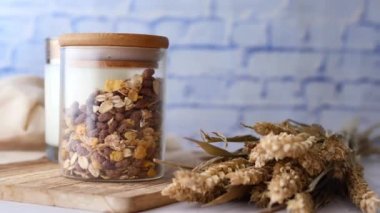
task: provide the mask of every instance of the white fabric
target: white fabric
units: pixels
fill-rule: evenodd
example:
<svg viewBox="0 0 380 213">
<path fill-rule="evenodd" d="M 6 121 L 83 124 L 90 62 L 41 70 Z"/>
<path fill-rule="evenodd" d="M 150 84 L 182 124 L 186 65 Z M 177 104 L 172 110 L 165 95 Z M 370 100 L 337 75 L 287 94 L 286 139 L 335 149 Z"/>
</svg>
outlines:
<svg viewBox="0 0 380 213">
<path fill-rule="evenodd" d="M 38 77 L 30 76 L 14 76 L 12 77 L 4 78 L 0 80 L 0 137 L 0 149 L 38 149 L 43 148 L 44 144 L 44 98 L 43 79 Z"/>
</svg>

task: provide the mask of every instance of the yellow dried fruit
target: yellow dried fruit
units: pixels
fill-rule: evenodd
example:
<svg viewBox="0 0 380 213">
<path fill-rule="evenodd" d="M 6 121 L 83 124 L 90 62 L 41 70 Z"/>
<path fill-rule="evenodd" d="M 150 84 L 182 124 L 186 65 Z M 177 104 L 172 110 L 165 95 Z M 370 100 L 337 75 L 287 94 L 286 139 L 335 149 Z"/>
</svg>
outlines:
<svg viewBox="0 0 380 213">
<path fill-rule="evenodd" d="M 110 154 L 110 158 L 112 161 L 116 161 L 117 162 L 122 160 L 123 158 L 123 152 L 119 151 L 114 151 Z"/>
<path fill-rule="evenodd" d="M 132 101 L 134 102 L 137 101 L 139 96 L 138 97 L 138 92 L 135 90 L 130 90 L 128 93 L 128 98 Z"/>
<path fill-rule="evenodd" d="M 143 167 L 154 167 L 155 165 L 156 164 L 151 161 L 145 161 L 143 165 L 145 166 Z"/>
<path fill-rule="evenodd" d="M 145 158 L 147 154 L 146 149 L 144 146 L 139 145 L 135 150 L 134 154 L 134 158 L 139 159 L 143 159 Z"/>
<path fill-rule="evenodd" d="M 104 86 L 104 90 L 108 92 L 111 92 L 116 91 L 122 88 L 123 86 L 123 82 L 125 81 L 121 80 L 106 80 Z"/>
<path fill-rule="evenodd" d="M 150 168 L 147 173 L 148 177 L 153 177 L 157 175 L 157 172 L 154 168 Z"/>
<path fill-rule="evenodd" d="M 94 169 L 101 169 L 102 167 L 102 165 L 100 164 L 101 163 L 95 160 L 92 160 L 91 165 Z"/>
<path fill-rule="evenodd" d="M 146 127 L 148 128 L 144 128 L 142 131 L 144 136 L 145 135 L 153 135 L 155 131 L 154 130 L 154 129 L 150 127 Z"/>
<path fill-rule="evenodd" d="M 130 119 L 126 119 L 126 124 L 129 126 L 134 126 L 135 124 L 134 120 Z"/>
<path fill-rule="evenodd" d="M 135 131 L 130 130 L 132 131 L 128 131 L 124 133 L 124 137 L 128 142 L 131 141 L 135 140 L 137 136 L 137 132 Z"/>
<path fill-rule="evenodd" d="M 77 136 L 85 136 L 86 134 L 86 128 L 85 124 L 80 124 L 75 127 L 75 132 Z"/>
<path fill-rule="evenodd" d="M 86 144 L 92 147 L 94 147 L 98 144 L 99 140 L 99 139 L 94 137 L 90 137 L 89 139 L 88 137 L 86 141 L 85 139 Z"/>
</svg>

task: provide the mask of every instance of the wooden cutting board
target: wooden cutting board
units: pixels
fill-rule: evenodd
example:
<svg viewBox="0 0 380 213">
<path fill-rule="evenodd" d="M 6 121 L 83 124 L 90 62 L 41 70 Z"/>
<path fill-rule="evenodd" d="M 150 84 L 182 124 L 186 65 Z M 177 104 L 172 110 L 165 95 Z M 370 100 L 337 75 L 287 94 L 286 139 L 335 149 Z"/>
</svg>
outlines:
<svg viewBox="0 0 380 213">
<path fill-rule="evenodd" d="M 167 171 L 165 177 L 158 180 L 142 182 L 122 183 L 102 183 L 86 182 L 69 179 L 60 176 L 60 171 L 58 165 L 50 162 L 45 159 L 0 165 L 0 199 L 4 200 L 53 206 L 105 212 L 135 212 L 149 209 L 169 204 L 175 201 L 161 195 L 160 191 L 170 182 L 172 171 Z M 170 156 L 170 159 L 176 159 L 176 162 L 194 162 L 194 159 L 199 159 L 200 154 L 179 152 Z"/>
</svg>

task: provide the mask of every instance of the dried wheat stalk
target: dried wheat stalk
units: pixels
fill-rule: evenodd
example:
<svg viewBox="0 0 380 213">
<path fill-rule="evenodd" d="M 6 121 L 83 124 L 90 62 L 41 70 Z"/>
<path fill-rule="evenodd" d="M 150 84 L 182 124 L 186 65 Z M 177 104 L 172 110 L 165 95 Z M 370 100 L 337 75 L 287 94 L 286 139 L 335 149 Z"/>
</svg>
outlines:
<svg viewBox="0 0 380 213">
<path fill-rule="evenodd" d="M 288 211 L 293 213 L 312 212 L 321 206 L 327 203 L 337 194 L 344 195 L 346 191 L 351 201 L 365 213 L 374 213 L 379 209 L 380 199 L 369 187 L 363 176 L 362 168 L 356 160 L 360 156 L 376 152 L 371 150 L 373 143 L 369 136 L 380 125 L 376 125 L 363 133 L 358 133 L 357 128 L 351 128 L 355 131 L 347 131 L 340 133 L 331 134 L 318 124 L 304 124 L 290 119 L 280 123 L 259 122 L 252 126 L 242 125 L 253 130 L 262 137 L 260 138 L 250 135 L 227 137 L 220 133 L 215 133 L 211 136 L 202 131 L 203 142 L 191 139 L 208 153 L 217 157 L 201 164 L 191 170 L 178 170 L 174 175 L 173 182 L 162 191 L 163 194 L 179 201 L 187 201 L 203 203 L 207 203 L 206 206 L 219 204 L 244 197 L 245 194 L 250 196 L 250 201 L 259 207 L 275 207 L 268 209 L 272 212 L 286 207 Z M 210 143 L 244 142 L 244 146 L 235 152 L 229 152 Z"/>
</svg>

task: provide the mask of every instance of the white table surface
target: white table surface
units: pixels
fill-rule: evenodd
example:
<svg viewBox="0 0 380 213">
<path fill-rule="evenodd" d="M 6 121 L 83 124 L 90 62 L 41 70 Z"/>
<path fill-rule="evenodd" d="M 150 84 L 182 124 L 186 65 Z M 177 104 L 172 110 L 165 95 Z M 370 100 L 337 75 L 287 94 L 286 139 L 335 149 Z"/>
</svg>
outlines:
<svg viewBox="0 0 380 213">
<path fill-rule="evenodd" d="M 198 212 L 202 213 L 223 212 L 259 212 L 259 210 L 252 205 L 242 202 L 234 202 L 226 204 L 207 208 L 202 208 L 198 205 L 193 203 L 178 203 L 146 211 L 150 213 L 185 212 Z M 0 201 L 0 213 L 53 213 L 88 213 L 88 211 L 79 210 L 37 205 L 4 201 Z M 365 166 L 365 175 L 371 187 L 380 195 L 380 157 L 373 157 L 363 161 Z M 348 213 L 361 212 L 348 201 L 337 198 L 328 205 L 318 211 L 324 213 L 338 212 L 341 213 Z M 25 159 L 32 159 L 37 157 L 42 154 L 30 152 L 25 157 Z M 0 152 L 0 163 L 5 163 L 10 161 L 8 160 L 1 160 L 4 156 L 4 152 Z"/>
</svg>

